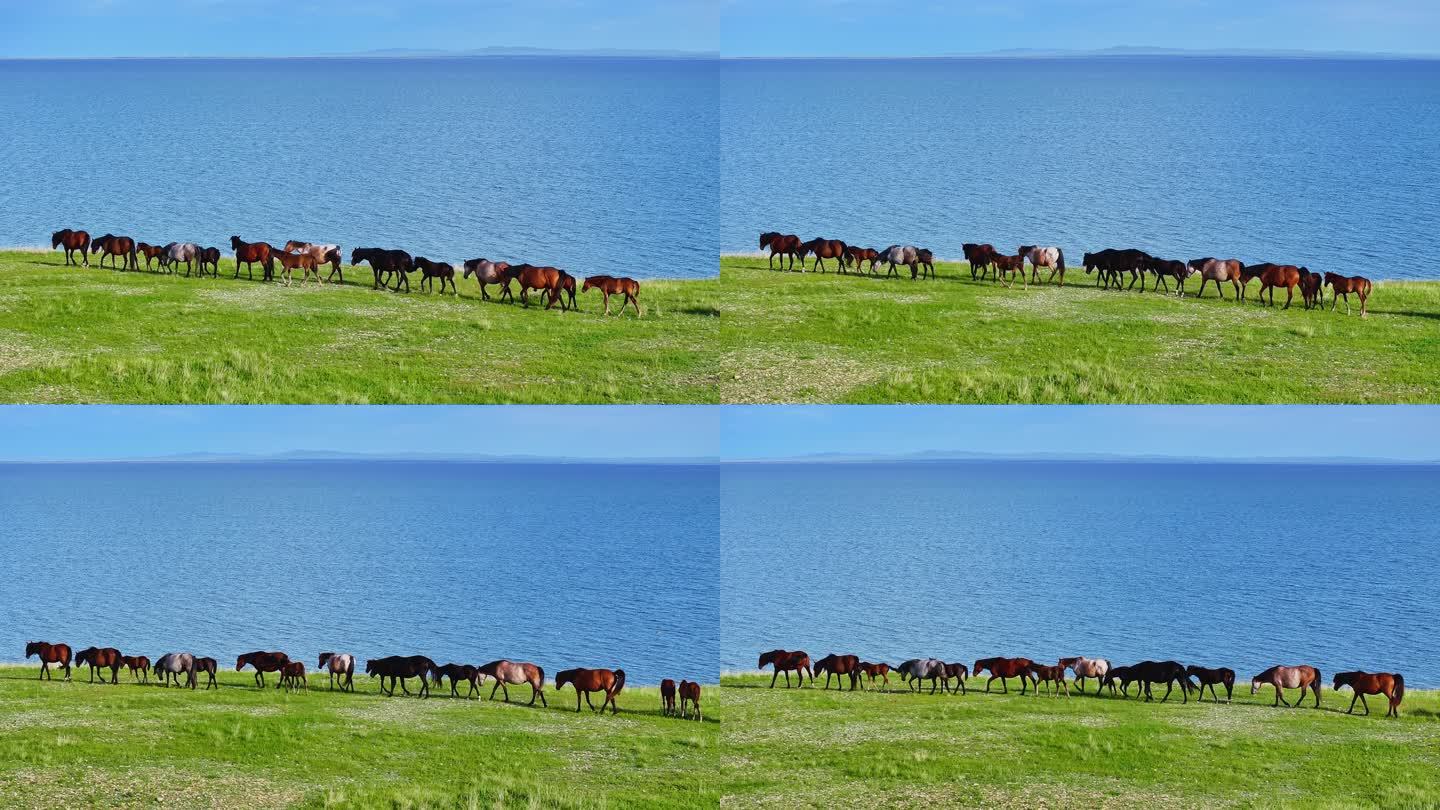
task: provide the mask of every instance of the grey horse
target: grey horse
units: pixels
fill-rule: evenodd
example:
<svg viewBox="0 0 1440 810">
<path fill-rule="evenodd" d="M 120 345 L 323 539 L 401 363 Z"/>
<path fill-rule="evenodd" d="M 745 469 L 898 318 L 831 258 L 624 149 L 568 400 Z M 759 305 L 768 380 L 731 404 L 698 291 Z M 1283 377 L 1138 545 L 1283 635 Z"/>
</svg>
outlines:
<svg viewBox="0 0 1440 810">
<path fill-rule="evenodd" d="M 901 664 L 897 669 L 908 682 L 912 690 L 921 689 L 920 680 L 931 680 L 932 684 L 930 694 L 934 694 L 938 687 L 943 691 L 948 691 L 948 685 L 945 662 L 938 659 L 930 658 L 926 659 L 912 659 Z"/>
<path fill-rule="evenodd" d="M 187 267 L 186 277 L 190 276 L 194 263 L 198 260 L 201 248 L 197 243 L 183 243 L 173 242 L 168 244 L 162 257 L 162 266 L 169 268 L 174 272 L 173 265 L 180 262 L 186 263 Z"/>
<path fill-rule="evenodd" d="M 196 689 L 195 664 L 195 656 L 190 653 L 167 653 L 154 663 L 153 672 L 162 678 L 162 685 L 169 687 L 172 680 L 177 687 L 187 685 L 192 689 Z M 185 673 L 187 677 L 186 684 L 180 684 L 179 673 Z"/>
<path fill-rule="evenodd" d="M 918 276 L 919 253 L 917 247 L 893 245 L 879 252 L 878 258 L 872 264 L 872 275 L 875 263 L 884 262 L 890 265 L 885 277 L 898 276 L 896 265 L 904 265 L 910 268 L 912 281 Z"/>
</svg>

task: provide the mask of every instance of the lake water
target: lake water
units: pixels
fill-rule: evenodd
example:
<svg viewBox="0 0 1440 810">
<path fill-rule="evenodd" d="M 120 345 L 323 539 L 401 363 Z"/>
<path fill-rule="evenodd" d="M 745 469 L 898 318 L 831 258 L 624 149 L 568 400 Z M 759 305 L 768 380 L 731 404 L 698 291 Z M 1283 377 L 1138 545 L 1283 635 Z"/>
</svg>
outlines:
<svg viewBox="0 0 1440 810">
<path fill-rule="evenodd" d="M 1169 258 L 1213 256 L 1304 264 L 1312 269 L 1383 278 L 1440 278 L 1440 265 L 1428 258 L 1440 225 L 1440 159 L 1440 61 L 1351 61 L 1158 57 L 1045 60 L 989 59 L 913 60 L 743 60 L 722 63 L 721 248 L 727 252 L 754 252 L 761 231 L 780 230 L 876 247 L 907 242 L 930 248 L 943 257 L 960 257 L 963 242 L 991 242 L 1005 250 L 1032 243 L 1060 245 L 1075 265 L 1084 251 L 1106 247 L 1138 247 Z"/>
<path fill-rule="evenodd" d="M 579 274 L 604 273 L 654 277 L 709 277 L 716 273 L 718 174 L 718 63 L 714 60 L 590 58 L 479 58 L 471 59 L 379 59 L 0 61 L 0 167 L 0 245 L 49 245 L 49 233 L 63 227 L 120 233 L 151 242 L 195 241 L 228 249 L 229 236 L 283 243 L 287 238 L 393 248 L 452 262 L 481 256 L 552 264 Z M 652 240 L 664 241 L 660 252 L 638 247 Z"/>
<path fill-rule="evenodd" d="M 438 660 L 480 663 L 501 656 L 536 661 L 550 673 L 569 667 L 623 667 L 633 683 L 655 683 L 666 677 L 715 681 L 718 650 L 717 471 L 707 466 L 643 466 L 336 462 L 261 464 L 133 464 L 0 466 L 0 660 L 20 660 L 26 639 L 64 641 L 77 648 L 97 644 L 152 656 L 178 648 L 216 657 L 228 668 L 239 653 L 258 648 L 284 650 L 309 662 L 322 650 L 348 651 L 362 657 L 422 653 Z"/>
<path fill-rule="evenodd" d="M 841 651 L 892 663 L 922 655 L 969 662 L 991 654 L 1051 660 L 1070 654 L 1127 663 L 1149 658 L 1234 668 L 1246 678 L 1275 663 L 1310 663 L 1327 673 L 1345 669 L 1401 671 L 1412 685 L 1440 687 L 1440 603 L 1435 598 L 1434 576 L 1440 561 L 1434 530 L 1440 519 L 1440 470 L 1434 467 L 1056 463 L 832 464 L 725 465 L 721 474 L 723 574 L 721 660 L 724 669 L 753 670 L 760 651 L 777 647 L 806 650 L 814 656 Z"/>
</svg>

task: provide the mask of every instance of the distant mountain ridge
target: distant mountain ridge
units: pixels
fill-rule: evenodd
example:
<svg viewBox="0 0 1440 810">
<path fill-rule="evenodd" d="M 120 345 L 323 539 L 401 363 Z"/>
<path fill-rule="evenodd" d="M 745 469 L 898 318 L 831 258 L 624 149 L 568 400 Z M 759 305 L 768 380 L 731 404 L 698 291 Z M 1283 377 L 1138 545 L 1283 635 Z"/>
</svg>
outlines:
<svg viewBox="0 0 1440 810">
<path fill-rule="evenodd" d="M 1327 457 L 1267 457 L 1237 458 L 1148 454 L 1131 455 L 1096 453 L 1022 454 L 984 453 L 960 451 L 923 451 L 905 454 L 830 453 L 810 454 L 790 457 L 725 459 L 722 464 L 793 464 L 816 463 L 844 464 L 887 463 L 1002 462 L 1104 463 L 1231 464 L 1395 465 L 1418 466 L 1440 464 L 1440 459 L 1420 460 L 1341 456 Z"/>
<path fill-rule="evenodd" d="M 451 57 L 516 56 L 582 57 L 589 56 L 608 57 L 691 58 L 714 58 L 719 56 L 719 51 L 692 51 L 669 49 L 631 49 L 609 48 L 583 49 L 557 49 L 523 46 L 488 46 L 470 49 L 390 48 L 331 54 L 335 56 L 364 57 L 368 56 L 410 58 L 418 57 L 445 58 Z"/>
<path fill-rule="evenodd" d="M 641 457 L 629 458 L 579 457 L 558 457 L 534 455 L 496 455 L 448 453 L 363 453 L 323 450 L 292 450 L 267 454 L 230 453 L 203 451 L 152 456 L 74 459 L 70 460 L 22 459 L 0 459 L 0 463 L 11 464 L 188 463 L 303 463 L 326 462 L 415 462 L 493 464 L 589 464 L 680 465 L 713 464 L 718 460 L 713 457 Z"/>
</svg>

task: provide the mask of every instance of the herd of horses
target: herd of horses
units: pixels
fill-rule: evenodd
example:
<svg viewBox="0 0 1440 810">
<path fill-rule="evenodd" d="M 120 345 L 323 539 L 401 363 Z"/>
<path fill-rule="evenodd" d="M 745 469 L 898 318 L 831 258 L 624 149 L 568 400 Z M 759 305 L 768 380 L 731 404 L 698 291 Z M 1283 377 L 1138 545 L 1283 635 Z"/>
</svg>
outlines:
<svg viewBox="0 0 1440 810">
<path fill-rule="evenodd" d="M 1082 255 L 1082 263 L 1086 274 L 1096 273 L 1096 287 L 1146 290 L 1147 273 L 1155 278 L 1151 290 L 1169 289 L 1173 280 L 1176 294 L 1183 297 L 1187 280 L 1197 274 L 1202 282 L 1196 297 L 1203 297 L 1207 284 L 1214 282 L 1217 293 L 1224 300 L 1223 284 L 1231 284 L 1237 301 L 1244 301 L 1250 281 L 1260 280 L 1258 301 L 1274 306 L 1276 288 L 1285 288 L 1287 310 L 1298 288 L 1305 308 L 1323 308 L 1324 287 L 1331 287 L 1332 312 L 1342 297 L 1350 313 L 1350 293 L 1359 298 L 1361 317 L 1367 316 L 1367 301 L 1373 286 L 1368 278 L 1327 272 L 1322 275 L 1303 266 L 1269 263 L 1246 264 L 1236 259 L 1201 258 L 1185 261 L 1157 257 L 1138 249 L 1107 249 Z M 826 273 L 825 260 L 832 260 L 837 273 L 861 272 L 865 262 L 869 262 L 869 275 L 875 276 L 880 265 L 887 265 L 886 278 L 898 276 L 897 267 L 909 267 L 911 279 L 935 278 L 934 257 L 931 250 L 907 245 L 893 245 L 881 250 L 850 245 L 840 240 L 818 238 L 803 242 L 798 235 L 770 231 L 760 234 L 759 248 L 769 251 L 769 267 L 792 271 L 797 262 L 804 273 L 808 256 L 814 256 L 814 269 Z M 962 248 L 973 281 L 1005 282 L 1008 288 L 1018 276 L 1026 289 L 1031 282 L 1039 284 L 1042 268 L 1051 271 L 1045 282 L 1063 285 L 1066 267 L 1063 249 L 1055 246 L 1021 245 L 1013 255 L 1002 253 L 989 243 L 965 243 Z"/>
<path fill-rule="evenodd" d="M 404 695 L 411 695 L 407 682 L 418 680 L 416 697 L 429 698 L 431 685 L 440 688 L 448 677 L 451 697 L 460 697 L 458 689 L 463 682 L 468 686 L 465 698 L 480 697 L 480 686 L 492 679 L 491 701 L 500 690 L 506 703 L 510 702 L 507 685 L 529 685 L 533 692 L 527 706 L 533 706 L 537 699 L 546 707 L 544 670 L 534 663 L 499 659 L 480 666 L 452 663 L 440 665 L 426 656 L 414 655 L 375 658 L 365 661 L 365 674 L 379 679 L 379 692 L 386 696 L 394 696 L 397 685 Z M 105 683 L 105 669 L 110 671 L 109 683 L 117 685 L 120 671 L 127 668 L 133 681 L 149 684 L 152 674 L 162 686 L 196 689 L 201 675 L 207 675 L 205 689 L 218 688 L 216 659 L 186 652 L 168 653 L 153 661 L 147 656 L 127 656 L 114 647 L 90 647 L 73 654 L 68 644 L 33 641 L 26 644 L 26 658 L 39 657 L 41 680 L 54 680 L 54 670 L 63 670 L 65 680 L 70 680 L 72 667 L 89 666 L 89 682 L 94 684 L 97 670 Z M 627 682 L 624 670 L 574 668 L 556 673 L 554 682 L 557 692 L 569 684 L 576 690 L 577 712 L 581 711 L 581 700 L 594 711 L 591 694 L 602 693 L 601 714 L 607 706 L 618 715 L 617 699 Z M 305 663 L 282 652 L 260 650 L 239 655 L 234 666 L 237 672 L 253 667 L 256 687 L 266 688 L 266 673 L 277 673 L 276 689 L 309 689 Z M 357 658 L 349 653 L 321 652 L 314 672 L 328 674 L 330 691 L 353 692 Z M 700 684 L 682 680 L 678 688 L 682 700 L 680 713 L 674 710 L 675 681 L 666 678 L 661 685 L 662 713 L 700 720 Z"/>
<path fill-rule="evenodd" d="M 787 689 L 791 687 L 791 672 L 797 673 L 798 686 L 804 687 L 807 674 L 812 688 L 819 674 L 825 674 L 824 688 L 829 690 L 832 676 L 840 690 L 848 678 L 851 692 L 881 679 L 881 689 L 887 689 L 892 672 L 913 691 L 920 691 L 928 680 L 931 692 L 967 694 L 966 679 L 990 673 L 984 687 L 987 693 L 996 679 L 1008 694 L 1008 679 L 1019 679 L 1022 693 L 1038 694 L 1042 683 L 1048 694 L 1071 696 L 1066 672 L 1072 673 L 1077 690 L 1083 695 L 1087 678 L 1096 681 L 1094 695 L 1099 696 L 1107 687 L 1110 694 L 1130 698 L 1129 688 L 1135 684 L 1137 698 L 1153 701 L 1152 685 L 1165 685 L 1164 703 L 1178 685 L 1184 704 L 1193 690 L 1201 701 L 1207 687 L 1214 702 L 1219 702 L 1216 686 L 1225 688 L 1227 704 L 1232 698 L 1236 675 L 1234 669 L 1187 666 L 1175 661 L 1143 661 L 1129 666 L 1114 666 L 1103 658 L 1065 657 L 1050 665 L 1026 658 L 991 657 L 978 659 L 971 665 L 934 658 L 910 659 L 896 666 L 865 661 L 852 654 L 830 654 L 814 662 L 805 651 L 776 649 L 760 654 L 758 668 L 773 667 L 771 689 L 783 673 Z M 1274 705 L 1299 706 L 1310 693 L 1316 708 L 1320 708 L 1322 673 L 1312 665 L 1272 666 L 1251 679 L 1252 696 L 1266 686 L 1274 688 Z M 1401 674 L 1352 671 L 1334 674 L 1332 685 L 1334 691 L 1348 685 L 1354 693 L 1347 713 L 1353 713 L 1358 699 L 1366 715 L 1370 714 L 1365 695 L 1384 695 L 1390 704 L 1385 716 L 1397 718 L 1406 687 Z M 1285 689 L 1301 690 L 1294 704 L 1285 698 Z"/>
<path fill-rule="evenodd" d="M 89 266 L 89 256 L 98 254 L 101 268 L 108 257 L 114 270 L 139 270 L 139 257 L 144 257 L 147 272 L 155 262 L 159 272 L 175 274 L 183 263 L 186 275 L 219 277 L 220 249 L 189 242 L 172 242 L 162 245 L 136 241 L 130 237 L 110 234 L 92 238 L 88 232 L 66 228 L 51 234 L 52 248 L 64 248 L 66 265 Z M 301 284 L 313 277 L 317 285 L 337 279 L 343 284 L 342 251 L 340 245 L 289 240 L 280 249 L 267 242 L 246 242 L 236 235 L 229 240 L 236 264 L 232 279 L 238 279 L 242 266 L 252 281 L 256 264 L 262 269 L 262 281 L 280 280 L 288 287 L 298 270 Z M 486 286 L 493 284 L 500 286 L 499 300 L 513 302 L 512 282 L 519 287 L 521 304 L 529 306 L 528 292 L 535 290 L 547 310 L 558 303 L 563 310 L 578 309 L 576 301 L 577 278 L 555 267 L 476 258 L 463 262 L 462 278 L 476 277 L 484 301 L 492 300 Z M 351 251 L 350 265 L 369 264 L 374 278 L 373 288 L 410 292 L 409 274 L 421 272 L 420 289 L 433 291 L 438 280 L 441 295 L 448 289 L 458 295 L 455 266 L 399 250 L 379 248 L 357 248 Z M 582 293 L 595 289 L 603 294 L 604 314 L 609 315 L 611 295 L 624 297 L 617 313 L 632 305 L 638 317 L 643 314 L 638 300 L 639 282 L 632 278 L 603 275 L 586 276 L 578 289 Z M 321 272 L 327 264 L 331 270 L 323 278 Z"/>
</svg>

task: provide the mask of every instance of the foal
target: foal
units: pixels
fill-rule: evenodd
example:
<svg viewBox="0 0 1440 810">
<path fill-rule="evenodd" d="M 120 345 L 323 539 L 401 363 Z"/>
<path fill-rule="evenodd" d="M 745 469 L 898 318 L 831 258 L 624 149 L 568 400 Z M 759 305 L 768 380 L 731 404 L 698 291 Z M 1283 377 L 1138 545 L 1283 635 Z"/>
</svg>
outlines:
<svg viewBox="0 0 1440 810">
<path fill-rule="evenodd" d="M 694 717 L 696 721 L 702 720 L 700 704 L 700 696 L 701 688 L 698 682 L 693 682 L 686 680 L 682 680 L 679 686 L 681 719 L 689 719 L 689 709 L 686 704 L 693 705 Z"/>
<path fill-rule="evenodd" d="M 633 279 L 626 277 L 614 277 L 606 275 L 589 276 L 584 281 L 581 292 L 586 292 L 593 288 L 598 289 L 602 292 L 604 304 L 604 314 L 609 315 L 609 299 L 612 294 L 623 295 L 625 299 L 616 314 L 623 313 L 625 306 L 633 303 L 638 317 L 643 314 L 638 303 L 639 283 Z"/>
<path fill-rule="evenodd" d="M 660 688 L 662 711 L 662 715 L 669 716 L 676 713 L 676 695 L 677 689 L 675 681 L 667 678 L 661 681 Z"/>
</svg>

